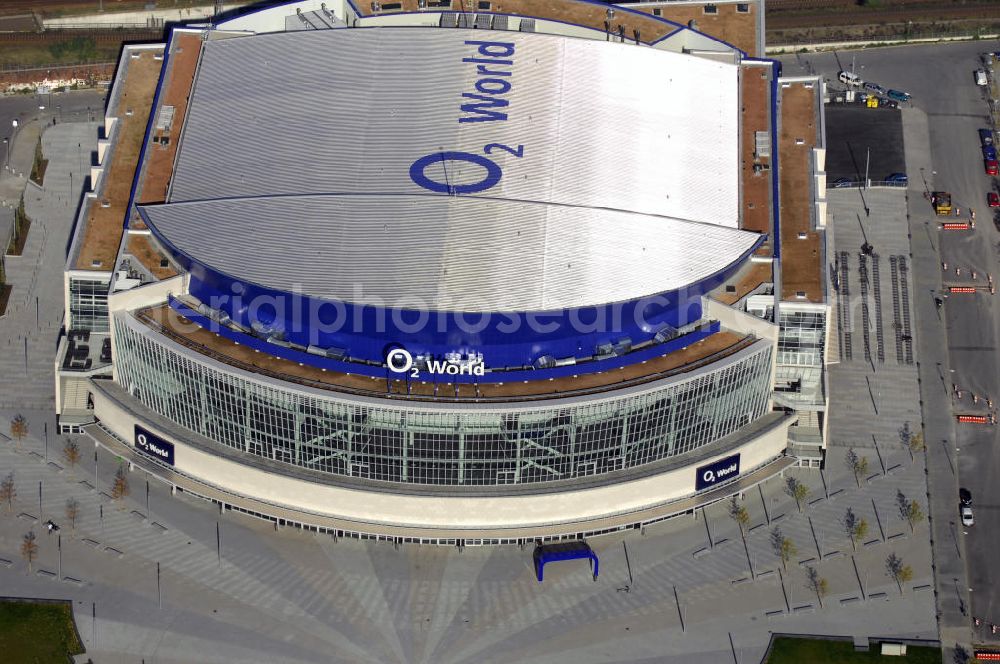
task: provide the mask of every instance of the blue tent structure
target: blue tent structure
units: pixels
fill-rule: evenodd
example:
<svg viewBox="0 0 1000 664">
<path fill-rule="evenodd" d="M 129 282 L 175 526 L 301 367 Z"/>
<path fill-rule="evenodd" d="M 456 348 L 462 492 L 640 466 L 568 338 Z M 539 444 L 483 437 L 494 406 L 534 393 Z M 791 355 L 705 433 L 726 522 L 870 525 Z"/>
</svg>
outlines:
<svg viewBox="0 0 1000 664">
<path fill-rule="evenodd" d="M 568 542 L 561 542 L 550 544 L 540 544 L 534 549 L 533 556 L 536 574 L 538 581 L 543 582 L 543 572 L 545 564 L 558 561 L 581 559 L 590 559 L 594 581 L 599 573 L 599 561 L 597 556 L 586 542 L 582 540 Z"/>
</svg>

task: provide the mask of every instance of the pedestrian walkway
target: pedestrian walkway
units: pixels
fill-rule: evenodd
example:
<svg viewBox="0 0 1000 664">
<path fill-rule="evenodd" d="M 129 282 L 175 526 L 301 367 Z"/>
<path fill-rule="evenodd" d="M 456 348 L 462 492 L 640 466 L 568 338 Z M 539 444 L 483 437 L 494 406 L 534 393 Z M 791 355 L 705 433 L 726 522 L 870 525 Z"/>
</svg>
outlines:
<svg viewBox="0 0 1000 664">
<path fill-rule="evenodd" d="M 32 222 L 23 255 L 6 257 L 7 281 L 14 287 L 6 315 L 0 319 L 0 341 L 4 352 L 0 353 L 0 413 L 17 408 L 54 411 L 54 353 L 63 319 L 64 293 L 63 273 L 67 245 L 85 178 L 89 173 L 90 153 L 96 149 L 97 125 L 90 123 L 66 123 L 47 128 L 42 138 L 43 153 L 49 160 L 43 188 L 29 183 L 24 192 L 26 211 Z M 18 141 L 30 139 L 30 126 L 26 126 Z"/>
</svg>

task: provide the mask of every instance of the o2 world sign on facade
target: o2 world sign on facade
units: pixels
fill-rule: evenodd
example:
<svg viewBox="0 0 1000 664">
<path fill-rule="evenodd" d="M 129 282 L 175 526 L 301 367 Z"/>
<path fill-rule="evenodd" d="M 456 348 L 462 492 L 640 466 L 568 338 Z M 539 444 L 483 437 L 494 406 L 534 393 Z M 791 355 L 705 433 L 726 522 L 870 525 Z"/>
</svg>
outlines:
<svg viewBox="0 0 1000 664">
<path fill-rule="evenodd" d="M 157 460 L 170 465 L 174 465 L 174 445 L 149 431 L 139 425 L 135 425 L 134 430 L 134 444 L 136 448 L 145 454 Z"/>
<path fill-rule="evenodd" d="M 480 360 L 466 360 L 458 361 L 446 359 L 444 360 L 424 359 L 427 373 L 435 375 L 448 376 L 464 375 L 485 376 L 485 364 Z M 416 366 L 412 354 L 404 348 L 394 348 L 386 354 L 386 364 L 390 371 L 395 373 L 408 374 L 410 378 L 420 378 L 420 369 Z"/>
<path fill-rule="evenodd" d="M 740 454 L 736 454 L 724 458 L 710 464 L 698 467 L 696 470 L 696 491 L 700 491 L 725 482 L 734 478 L 740 474 Z"/>
</svg>

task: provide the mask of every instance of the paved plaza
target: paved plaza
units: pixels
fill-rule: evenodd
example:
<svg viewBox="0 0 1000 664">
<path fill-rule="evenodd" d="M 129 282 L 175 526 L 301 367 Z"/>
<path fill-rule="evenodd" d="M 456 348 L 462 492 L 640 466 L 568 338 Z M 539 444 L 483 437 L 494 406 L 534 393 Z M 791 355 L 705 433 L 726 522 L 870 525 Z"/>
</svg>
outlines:
<svg viewBox="0 0 1000 664">
<path fill-rule="evenodd" d="M 856 389 L 833 392 L 831 453 L 827 471 L 789 470 L 811 488 L 799 511 L 777 477 L 743 496 L 751 520 L 744 539 L 724 503 L 638 531 L 591 540 L 601 560 L 601 575 L 593 581 L 584 562 L 547 567 L 544 585 L 535 581 L 530 550 L 515 547 L 459 549 L 356 541 L 282 528 L 178 494 L 137 471 L 129 474 L 130 496 L 118 504 L 109 497 L 116 459 L 86 445 L 80 465 L 69 469 L 59 454 L 64 438 L 53 434 L 53 364 L 62 305 L 62 267 L 86 158 L 96 141 L 95 125 L 66 123 L 43 132 L 43 147 L 51 165 L 44 189 L 27 186 L 26 201 L 34 223 L 23 260 L 9 268 L 15 291 L 11 312 L 0 320 L 0 341 L 10 348 L 0 355 L 0 417 L 5 425 L 19 411 L 29 419 L 30 434 L 20 447 L 0 437 L 0 475 L 15 473 L 18 497 L 10 511 L 0 505 L 0 581 L 8 595 L 71 599 L 86 655 L 96 662 L 466 662 L 624 662 L 759 663 L 772 633 L 824 634 L 857 637 L 936 639 L 938 635 L 927 522 L 917 523 L 913 532 L 895 507 L 898 492 L 926 503 L 925 469 L 921 455 L 913 459 L 893 434 L 900 421 L 917 413 L 912 395 L 892 391 L 915 380 L 915 366 L 898 359 L 894 340 L 887 346 L 875 398 L 881 412 L 875 429 L 878 451 L 863 437 L 869 394 Z M 841 460 L 848 444 L 871 456 L 871 473 L 858 483 Z M 869 533 L 854 548 L 841 523 L 848 507 L 869 522 Z M 884 570 L 888 554 L 897 553 L 915 572 L 901 591 Z M 39 536 L 40 554 L 31 574 L 18 552 L 22 535 L 31 529 Z M 786 570 L 772 549 L 769 537 L 776 526 L 797 548 Z M 821 602 L 805 585 L 810 565 L 830 584 Z M 79 501 L 81 515 L 74 531 L 66 521 L 64 506 L 69 497 Z M 879 215 L 896 213 L 901 198 L 870 202 Z M 845 382 L 865 357 L 859 341 L 853 363 L 843 363 Z M 60 534 L 47 535 L 40 523 L 50 518 L 63 525 Z M 882 278 L 884 308 L 892 292 L 888 272 Z M 882 256 L 908 253 L 887 240 Z"/>
</svg>

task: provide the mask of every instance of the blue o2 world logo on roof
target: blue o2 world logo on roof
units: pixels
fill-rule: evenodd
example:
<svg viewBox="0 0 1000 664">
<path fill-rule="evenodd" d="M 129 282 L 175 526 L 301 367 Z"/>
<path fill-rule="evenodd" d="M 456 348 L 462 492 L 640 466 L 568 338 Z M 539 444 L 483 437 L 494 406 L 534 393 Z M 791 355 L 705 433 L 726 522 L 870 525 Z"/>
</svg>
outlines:
<svg viewBox="0 0 1000 664">
<path fill-rule="evenodd" d="M 484 144 L 481 154 L 471 152 L 442 150 L 416 159 L 410 166 L 409 175 L 414 184 L 433 192 L 454 195 L 479 193 L 495 186 L 501 181 L 503 174 L 501 166 L 488 156 L 496 152 L 506 152 L 520 159 L 524 154 L 524 145 L 511 146 L 499 143 Z M 473 56 L 464 58 L 462 62 L 475 65 L 475 92 L 462 92 L 462 99 L 470 101 L 460 104 L 459 123 L 507 122 L 509 101 L 506 96 L 511 90 L 515 48 L 515 43 L 468 40 L 464 44 L 476 47 Z M 482 177 L 477 181 L 457 183 L 452 181 L 449 172 L 456 173 L 462 165 L 471 165 L 482 168 Z M 428 170 L 435 174 L 428 176 Z"/>
</svg>

